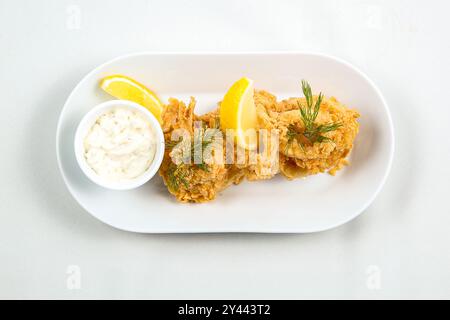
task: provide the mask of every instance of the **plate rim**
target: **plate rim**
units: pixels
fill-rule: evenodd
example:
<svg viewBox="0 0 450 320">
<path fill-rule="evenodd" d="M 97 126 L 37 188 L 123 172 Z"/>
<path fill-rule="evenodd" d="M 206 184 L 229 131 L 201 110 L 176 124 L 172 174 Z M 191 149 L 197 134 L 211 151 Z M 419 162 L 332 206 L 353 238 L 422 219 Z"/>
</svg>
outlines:
<svg viewBox="0 0 450 320">
<path fill-rule="evenodd" d="M 96 219 L 107 225 L 119 230 L 137 233 L 148 234 L 191 234 L 200 233 L 204 234 L 231 233 L 270 234 L 306 234 L 326 231 L 336 228 L 349 222 L 363 213 L 374 201 L 384 186 L 391 171 L 395 150 L 395 130 L 390 110 L 386 100 L 378 87 L 371 78 L 358 68 L 349 62 L 336 56 L 319 52 L 307 51 L 246 51 L 242 52 L 236 51 L 202 51 L 202 52 L 190 51 L 185 52 L 167 51 L 155 52 L 143 51 L 124 54 L 117 56 L 97 66 L 84 75 L 67 97 L 58 117 L 56 132 L 56 155 L 58 168 L 66 187 L 74 200 L 87 212 Z M 135 230 L 114 225 L 109 222 L 102 220 L 85 207 L 77 198 L 68 181 L 61 162 L 60 151 L 60 138 L 61 124 L 64 112 L 76 91 L 90 76 L 106 66 L 121 60 L 144 55 L 153 56 L 183 56 L 190 55 L 194 56 L 211 55 L 232 55 L 236 56 L 241 55 L 292 55 L 313 56 L 328 59 L 341 64 L 351 69 L 364 79 L 371 87 L 379 98 L 386 113 L 390 132 L 390 141 L 388 162 L 382 178 L 375 191 L 363 204 L 360 209 L 354 211 L 352 215 L 343 220 L 325 227 L 308 230 L 299 230 L 295 228 L 283 228 L 283 230 L 273 229 L 268 230 L 258 228 L 257 231 L 249 229 L 217 229 L 212 230 L 196 229 L 182 230 L 178 231 L 161 229 L 156 231 L 149 231 Z"/>
</svg>

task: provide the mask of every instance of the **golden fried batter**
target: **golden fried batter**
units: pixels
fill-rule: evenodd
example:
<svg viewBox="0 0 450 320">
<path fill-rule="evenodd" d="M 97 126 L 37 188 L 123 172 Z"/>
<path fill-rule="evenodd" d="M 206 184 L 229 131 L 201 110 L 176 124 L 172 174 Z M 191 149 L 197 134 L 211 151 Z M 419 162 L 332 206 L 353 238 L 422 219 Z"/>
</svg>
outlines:
<svg viewBox="0 0 450 320">
<path fill-rule="evenodd" d="M 177 152 L 182 147 L 184 142 L 174 148 L 166 147 L 164 159 L 160 168 L 159 172 L 168 188 L 171 193 L 181 202 L 203 202 L 213 200 L 219 192 L 231 184 L 240 182 L 244 176 L 243 172 L 225 164 L 212 158 L 203 160 L 205 163 L 195 164 L 193 160 L 189 163 L 175 163 Z M 162 115 L 163 123 L 163 130 L 166 142 L 172 141 L 172 133 L 177 129 L 185 129 L 193 139 L 194 131 L 195 121 L 203 121 L 207 127 L 213 128 L 217 119 L 217 113 L 213 112 L 199 117 L 194 114 L 195 101 L 192 97 L 188 107 L 182 102 L 175 99 L 170 99 L 169 103 L 166 107 Z M 189 141 L 189 146 L 193 142 Z"/>
<path fill-rule="evenodd" d="M 259 152 L 252 154 L 244 152 L 243 157 L 239 158 L 239 149 L 233 142 L 225 141 L 225 134 L 220 144 L 210 143 L 202 144 L 203 152 L 207 154 L 200 163 L 194 163 L 194 158 L 190 163 L 180 162 L 180 158 L 187 160 L 182 151 L 187 149 L 191 150 L 195 143 L 196 122 L 200 121 L 204 138 L 209 130 L 219 127 L 218 109 L 201 116 L 194 115 L 195 101 L 192 97 L 188 106 L 175 99 L 171 98 L 162 115 L 163 127 L 166 143 L 172 141 L 172 135 L 179 129 L 184 129 L 189 136 L 176 146 L 167 146 L 163 162 L 159 172 L 171 193 L 181 202 L 203 202 L 213 200 L 219 192 L 232 184 L 239 184 L 244 178 L 251 181 L 269 179 L 280 173 L 288 179 L 292 179 L 327 171 L 332 175 L 347 164 L 346 158 L 353 146 L 353 142 L 358 132 L 358 112 L 345 107 L 334 98 L 325 98 L 320 105 L 320 109 L 316 120 L 317 124 L 340 123 L 339 128 L 324 134 L 328 141 L 307 144 L 303 141 L 289 140 L 287 133 L 290 126 L 294 126 L 300 130 L 304 127 L 298 105 L 305 105 L 305 98 L 292 98 L 278 102 L 275 96 L 265 91 L 255 91 L 254 97 L 258 120 L 259 140 Z M 267 130 L 269 136 L 262 139 L 263 129 Z M 226 161 L 231 149 L 232 164 Z M 272 134 L 276 136 L 276 140 L 270 140 Z"/>
<path fill-rule="evenodd" d="M 317 124 L 338 123 L 342 125 L 335 130 L 325 134 L 330 141 L 319 143 L 308 144 L 301 141 L 294 141 L 288 143 L 287 133 L 289 125 L 293 125 L 301 130 L 305 128 L 300 116 L 299 105 L 305 105 L 305 98 L 291 98 L 275 104 L 271 102 L 258 106 L 258 116 L 261 127 L 278 130 L 280 139 L 280 171 L 282 175 L 289 179 L 315 174 L 327 171 L 333 175 L 340 169 L 348 163 L 345 159 L 353 147 L 353 142 L 358 132 L 359 126 L 357 120 L 359 113 L 353 110 L 347 108 L 332 97 L 333 98 L 326 98 L 322 101 L 319 113 L 316 120 Z M 264 93 L 265 97 L 270 94 Z M 314 97 L 314 102 L 317 98 L 318 97 Z"/>
</svg>

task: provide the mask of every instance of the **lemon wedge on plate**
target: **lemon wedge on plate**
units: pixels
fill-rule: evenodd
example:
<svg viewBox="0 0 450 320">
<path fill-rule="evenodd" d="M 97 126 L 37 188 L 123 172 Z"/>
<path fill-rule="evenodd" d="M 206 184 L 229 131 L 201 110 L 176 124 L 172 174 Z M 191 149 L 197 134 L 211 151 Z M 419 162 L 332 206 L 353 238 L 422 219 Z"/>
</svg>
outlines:
<svg viewBox="0 0 450 320">
<path fill-rule="evenodd" d="M 239 146 L 249 150 L 253 150 L 257 147 L 256 134 L 256 127 L 257 121 L 256 110 L 253 95 L 254 95 L 253 80 L 244 77 L 233 84 L 224 97 L 220 107 L 220 119 L 222 130 L 231 129 L 235 130 L 236 141 Z"/>
<path fill-rule="evenodd" d="M 108 93 L 116 98 L 131 101 L 140 104 L 149 110 L 158 120 L 161 124 L 161 114 L 163 109 L 163 105 L 155 93 L 136 81 L 128 77 L 121 75 L 112 75 L 102 79 L 100 85 L 101 88 Z"/>
</svg>

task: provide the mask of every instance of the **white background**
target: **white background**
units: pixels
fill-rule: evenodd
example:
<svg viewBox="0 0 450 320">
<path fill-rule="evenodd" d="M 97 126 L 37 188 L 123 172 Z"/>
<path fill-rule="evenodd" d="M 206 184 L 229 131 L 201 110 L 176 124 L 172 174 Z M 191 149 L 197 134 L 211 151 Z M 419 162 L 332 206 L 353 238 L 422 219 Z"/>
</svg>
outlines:
<svg viewBox="0 0 450 320">
<path fill-rule="evenodd" d="M 1 182 L 0 189 L 0 298 L 401 298 L 450 298 L 450 211 L 449 207 L 450 169 L 449 40 L 450 22 L 448 1 L 375 0 L 355 1 L 135 1 L 32 1 L 0 0 L 0 90 L 1 94 L 0 153 Z M 266 51 L 302 50 L 328 53 L 347 60 L 366 72 L 380 88 L 390 105 L 396 131 L 396 152 L 392 171 L 385 187 L 371 207 L 356 220 L 331 231 L 307 235 L 221 234 L 199 235 L 144 235 L 121 232 L 101 223 L 82 210 L 66 190 L 57 168 L 55 152 L 55 134 L 57 118 L 67 96 L 80 79 L 95 66 L 119 55 L 139 51 Z M 74 281 L 78 269 L 81 273 L 80 289 Z"/>
</svg>

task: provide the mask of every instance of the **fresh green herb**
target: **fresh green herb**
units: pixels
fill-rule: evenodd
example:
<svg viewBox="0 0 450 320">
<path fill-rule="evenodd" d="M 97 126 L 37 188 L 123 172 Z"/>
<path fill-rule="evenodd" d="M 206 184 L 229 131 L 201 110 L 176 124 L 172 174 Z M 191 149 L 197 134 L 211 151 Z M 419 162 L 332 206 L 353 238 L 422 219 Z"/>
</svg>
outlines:
<svg viewBox="0 0 450 320">
<path fill-rule="evenodd" d="M 166 148 L 171 150 L 172 149 L 179 143 L 181 142 L 179 141 L 167 141 L 166 140 L 165 145 Z"/>
<path fill-rule="evenodd" d="M 187 158 L 184 158 L 183 161 L 185 163 L 190 163 L 192 162 L 194 166 L 205 171 L 208 171 L 208 166 L 204 161 L 203 156 L 205 149 L 213 142 L 213 138 L 208 138 L 208 135 L 204 135 L 203 138 L 201 136 L 197 138 L 193 139 L 194 140 L 191 144 L 191 148 L 189 153 L 187 154 Z M 171 150 L 179 144 L 183 142 L 183 140 L 179 141 L 169 141 L 165 143 L 166 149 Z M 195 150 L 200 150 L 201 147 L 201 154 L 196 154 Z M 202 130 L 197 130 L 201 133 Z"/>
<path fill-rule="evenodd" d="M 218 129 L 220 126 L 220 122 L 218 122 L 218 116 L 215 120 L 213 130 L 209 130 L 205 132 L 205 128 L 195 130 L 196 135 L 191 143 L 190 153 L 186 155 L 189 157 L 177 165 L 173 161 L 170 165 L 167 172 L 168 182 L 168 187 L 174 191 L 178 191 L 181 185 L 188 189 L 189 185 L 187 178 L 190 174 L 193 167 L 206 172 L 209 172 L 209 168 L 207 163 L 205 163 L 203 155 L 207 147 L 214 143 L 214 129 Z M 169 151 L 179 144 L 183 142 L 182 138 L 180 141 L 170 141 L 166 142 L 166 147 Z M 201 150 L 201 154 L 196 154 L 194 150 Z"/>
<path fill-rule="evenodd" d="M 320 92 L 314 104 L 312 90 L 308 82 L 302 79 L 302 90 L 306 100 L 306 107 L 301 106 L 300 102 L 297 102 L 302 122 L 303 122 L 304 128 L 299 128 L 293 124 L 288 126 L 287 135 L 287 142 L 286 149 L 288 149 L 295 139 L 302 150 L 305 144 L 311 145 L 317 142 L 319 143 L 326 142 L 332 142 L 331 139 L 322 134 L 336 130 L 343 125 L 340 123 L 332 123 L 319 125 L 315 122 L 318 115 L 323 98 L 323 94 Z"/>
<path fill-rule="evenodd" d="M 211 145 L 214 141 L 213 136 L 214 130 L 209 130 L 204 133 L 203 134 L 204 130 L 197 130 L 197 138 L 194 138 L 193 145 L 192 143 L 190 152 L 191 156 L 191 160 L 196 167 L 204 171 L 209 172 L 208 165 L 204 161 L 204 153 L 207 147 Z M 196 154 L 194 150 L 201 150 L 201 154 Z"/>
<path fill-rule="evenodd" d="M 168 177 L 168 188 L 174 191 L 178 191 L 181 184 L 186 188 L 190 187 L 189 186 L 188 181 L 186 178 L 189 174 L 189 168 L 182 164 L 176 165 L 175 163 L 171 163 L 168 169 L 167 175 Z"/>
</svg>

